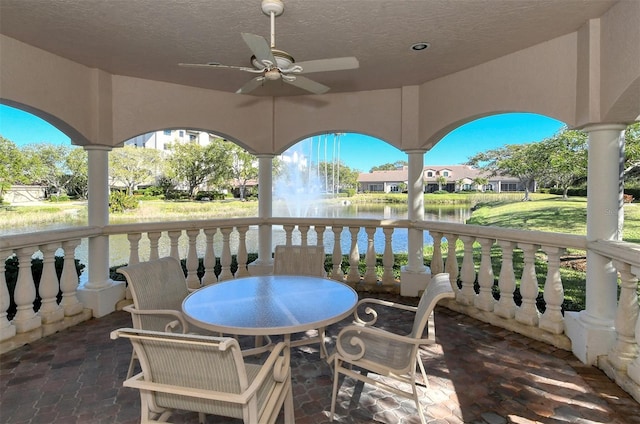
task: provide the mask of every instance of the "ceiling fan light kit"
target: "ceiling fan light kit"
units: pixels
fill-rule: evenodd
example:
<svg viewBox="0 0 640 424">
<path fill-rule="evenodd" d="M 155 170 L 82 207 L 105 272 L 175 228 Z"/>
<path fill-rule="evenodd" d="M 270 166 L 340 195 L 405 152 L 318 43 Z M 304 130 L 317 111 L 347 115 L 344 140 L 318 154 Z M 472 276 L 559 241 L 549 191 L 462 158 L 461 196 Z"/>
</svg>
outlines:
<svg viewBox="0 0 640 424">
<path fill-rule="evenodd" d="M 275 81 L 280 80 L 314 94 L 322 94 L 328 91 L 329 87 L 307 78 L 298 75 L 305 73 L 322 72 L 355 69 L 359 67 L 359 61 L 354 57 L 345 57 L 314 60 L 296 63 L 294 57 L 282 50 L 276 49 L 275 42 L 275 17 L 282 15 L 284 11 L 284 3 L 280 0 L 263 0 L 261 6 L 262 12 L 270 17 L 271 37 L 270 43 L 263 37 L 248 33 L 241 34 L 245 42 L 253 54 L 249 60 L 253 68 L 241 66 L 224 65 L 214 61 L 206 63 L 179 63 L 179 66 L 217 69 L 232 69 L 259 74 L 235 92 L 239 94 L 247 94 L 261 86 L 266 81 Z"/>
</svg>

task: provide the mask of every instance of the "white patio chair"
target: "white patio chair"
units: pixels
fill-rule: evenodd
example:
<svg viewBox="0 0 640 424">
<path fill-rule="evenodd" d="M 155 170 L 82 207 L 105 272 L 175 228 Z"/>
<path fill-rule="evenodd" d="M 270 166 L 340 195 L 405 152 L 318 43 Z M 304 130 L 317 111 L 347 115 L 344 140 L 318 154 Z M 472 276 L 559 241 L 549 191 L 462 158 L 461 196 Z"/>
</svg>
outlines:
<svg viewBox="0 0 640 424">
<path fill-rule="evenodd" d="M 142 372 L 124 381 L 123 386 L 139 389 L 141 398 L 141 423 L 165 422 L 175 410 L 198 411 L 200 420 L 204 423 L 204 414 L 210 414 L 241 419 L 247 424 L 264 423 L 275 423 L 280 410 L 284 408 L 284 419 L 287 424 L 294 422 L 294 412 L 288 347 L 282 342 L 277 344 L 262 364 L 245 363 L 238 342 L 234 338 L 158 332 L 126 328 L 112 331 L 111 339 L 122 337 L 130 339 L 140 361 Z"/>
<path fill-rule="evenodd" d="M 325 257 L 324 246 L 281 245 L 275 246 L 274 259 L 274 275 L 298 275 L 307 276 L 326 277 L 327 275 L 324 267 Z M 300 339 L 291 341 L 291 347 L 303 346 L 316 343 L 320 343 L 320 354 L 321 358 L 326 357 L 326 350 L 324 346 L 325 332 L 325 328 L 322 327 L 317 330 L 317 336 L 304 339 Z"/>
<path fill-rule="evenodd" d="M 184 299 L 189 293 L 184 273 L 180 261 L 172 257 L 166 257 L 119 268 L 117 272 L 124 275 L 133 298 L 133 304 L 122 308 L 131 314 L 133 328 L 167 332 L 178 331 L 184 333 L 189 332 L 189 326 L 181 311 L 181 306 Z M 127 375 L 127 379 L 132 376 L 136 358 L 135 350 L 132 355 Z"/>
<path fill-rule="evenodd" d="M 274 275 L 299 275 L 325 277 L 327 275 L 324 267 L 325 259 L 324 246 L 279 245 L 275 247 L 274 258 Z"/>
<path fill-rule="evenodd" d="M 420 345 L 435 344 L 434 308 L 441 299 L 454 297 L 448 273 L 434 275 L 416 307 L 370 298 L 361 300 L 357 306 L 369 304 L 415 312 L 412 331 L 406 335 L 400 335 L 372 326 L 377 321 L 378 313 L 368 305 L 364 311 L 373 317 L 370 321 L 363 320 L 355 309 L 355 324 L 347 326 L 339 332 L 336 343 L 336 351 L 329 357 L 328 362 L 333 363 L 334 375 L 330 420 L 333 421 L 340 373 L 363 382 L 371 384 L 397 395 L 409 398 L 414 400 L 422 423 L 426 422 L 420 405 L 416 382 L 416 364 L 420 369 L 425 386 L 429 386 L 424 366 L 419 353 Z M 397 382 L 410 384 L 411 391 L 401 389 Z M 368 371 L 383 377 L 376 380 L 367 376 Z M 424 330 L 428 323 L 428 338 L 422 338 Z M 357 372 L 352 369 L 353 364 L 365 371 Z M 396 381 L 384 381 L 391 378 Z"/>
</svg>

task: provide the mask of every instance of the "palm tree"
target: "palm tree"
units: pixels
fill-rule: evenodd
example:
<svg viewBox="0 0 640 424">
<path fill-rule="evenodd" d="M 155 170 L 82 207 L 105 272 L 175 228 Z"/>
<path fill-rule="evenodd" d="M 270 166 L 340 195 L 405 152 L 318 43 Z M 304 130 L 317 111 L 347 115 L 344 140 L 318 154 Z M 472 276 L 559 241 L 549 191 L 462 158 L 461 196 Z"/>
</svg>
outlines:
<svg viewBox="0 0 640 424">
<path fill-rule="evenodd" d="M 435 178 L 438 185 L 438 191 L 442 191 L 442 185 L 446 184 L 447 182 L 447 178 L 441 175 Z"/>
<path fill-rule="evenodd" d="M 488 182 L 488 179 L 484 177 L 477 177 L 473 179 L 473 181 L 476 186 L 476 190 L 478 190 L 484 192 L 485 190 L 485 186 Z"/>
</svg>

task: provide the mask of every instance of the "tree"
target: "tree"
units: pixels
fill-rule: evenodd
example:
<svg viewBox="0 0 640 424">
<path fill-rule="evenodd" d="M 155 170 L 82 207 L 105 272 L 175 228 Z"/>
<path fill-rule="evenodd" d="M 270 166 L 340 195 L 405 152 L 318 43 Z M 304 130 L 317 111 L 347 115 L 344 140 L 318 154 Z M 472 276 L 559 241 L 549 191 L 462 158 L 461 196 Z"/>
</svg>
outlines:
<svg viewBox="0 0 640 424">
<path fill-rule="evenodd" d="M 484 187 L 487 183 L 488 185 L 488 178 L 482 177 L 477 177 L 473 179 L 473 182 L 476 187 L 476 190 L 484 192 Z"/>
<path fill-rule="evenodd" d="M 168 160 L 169 164 L 175 173 L 176 179 L 186 185 L 188 189 L 189 196 L 193 198 L 196 190 L 199 186 L 206 183 L 209 185 L 220 185 L 230 177 L 230 172 L 232 155 L 229 154 L 230 143 L 218 138 L 214 140 L 206 146 L 202 146 L 196 143 L 172 143 L 171 148 L 172 153 Z"/>
<path fill-rule="evenodd" d="M 358 177 L 360 172 L 349 167 L 341 161 L 335 163 L 331 162 L 321 162 L 318 164 L 320 177 L 320 181 L 323 183 L 326 181 L 325 191 L 330 192 L 338 191 L 343 188 L 356 188 Z"/>
<path fill-rule="evenodd" d="M 83 148 L 77 147 L 71 150 L 65 160 L 65 164 L 69 173 L 65 186 L 66 190 L 69 195 L 74 195 L 84 199 L 88 199 L 88 156 L 86 151 Z"/>
<path fill-rule="evenodd" d="M 150 184 L 155 182 L 155 178 L 159 172 L 159 168 L 161 160 L 160 152 L 155 149 L 143 149 L 128 145 L 122 148 L 111 151 L 109 155 L 109 161 L 110 175 L 113 180 L 122 184 L 127 188 L 127 194 L 132 195 L 135 188 L 141 184 Z"/>
<path fill-rule="evenodd" d="M 31 144 L 23 147 L 22 152 L 25 159 L 25 166 L 24 171 L 27 176 L 28 183 L 46 186 L 48 193 L 59 193 L 65 190 L 65 184 L 68 179 L 68 171 L 66 165 L 66 159 L 70 150 L 69 146 L 46 143 L 39 143 L 37 144 Z"/>
<path fill-rule="evenodd" d="M 14 184 L 27 183 L 27 177 L 25 173 L 25 161 L 21 151 L 13 142 L 0 136 L 0 200 L 3 196 L 3 193 L 7 190 Z"/>
<path fill-rule="evenodd" d="M 393 163 L 387 163 L 377 166 L 372 167 L 369 172 L 388 170 L 396 170 L 401 168 L 404 166 L 408 166 L 408 162 L 406 161 L 397 161 Z"/>
<path fill-rule="evenodd" d="M 568 199 L 568 189 L 578 180 L 587 176 L 587 134 L 581 131 L 564 129 L 559 132 L 553 137 L 543 140 L 538 145 L 538 151 L 543 157 L 544 161 L 542 181 L 547 184 L 554 184 L 559 188 L 563 190 L 563 198 Z"/>
<path fill-rule="evenodd" d="M 479 153 L 470 158 L 466 164 L 480 169 L 492 176 L 501 175 L 506 175 L 514 177 L 518 179 L 524 187 L 525 193 L 523 200 L 529 200 L 529 192 L 535 181 L 541 179 L 544 175 L 544 152 L 537 143 L 519 144 L 506 145 L 502 147 Z"/>
<path fill-rule="evenodd" d="M 230 170 L 231 176 L 234 180 L 234 183 L 238 184 L 239 188 L 240 199 L 244 199 L 246 186 L 247 182 L 253 179 L 257 179 L 259 170 L 256 157 L 233 143 L 230 143 L 231 145 L 229 150 L 232 157 L 232 164 Z"/>
<path fill-rule="evenodd" d="M 640 178 L 640 122 L 638 122 L 628 126 L 625 132 L 625 151 L 624 174 L 624 179 L 636 178 Z"/>
<path fill-rule="evenodd" d="M 444 176 L 440 175 L 438 176 L 437 176 L 435 180 L 438 185 L 438 191 L 442 191 L 442 186 L 446 184 L 447 182 L 447 178 Z"/>
</svg>

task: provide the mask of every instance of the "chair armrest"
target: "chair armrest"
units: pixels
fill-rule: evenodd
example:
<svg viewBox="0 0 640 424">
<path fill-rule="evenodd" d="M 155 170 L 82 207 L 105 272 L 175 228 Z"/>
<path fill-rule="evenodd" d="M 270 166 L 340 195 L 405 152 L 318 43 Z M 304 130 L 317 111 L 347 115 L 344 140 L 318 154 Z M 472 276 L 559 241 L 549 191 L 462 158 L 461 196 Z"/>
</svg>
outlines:
<svg viewBox="0 0 640 424">
<path fill-rule="evenodd" d="M 356 361 L 362 358 L 366 352 L 366 344 L 363 339 L 362 335 L 368 335 L 376 338 L 384 344 L 388 344 L 392 342 L 396 344 L 401 343 L 407 345 L 407 349 L 424 344 L 431 344 L 432 342 L 427 339 L 421 339 L 400 335 L 375 327 L 366 327 L 356 324 L 344 327 L 337 336 L 336 347 L 338 354 L 344 358 L 351 361 Z M 346 352 L 342 346 L 343 343 L 347 343 L 355 347 L 359 347 L 359 351 L 355 354 Z"/>
<path fill-rule="evenodd" d="M 174 317 L 175 319 L 168 323 L 165 327 L 165 332 L 171 332 L 171 330 L 176 328 L 178 325 L 182 327 L 182 333 L 187 333 L 189 329 L 188 323 L 184 318 L 181 312 L 173 310 L 167 309 L 159 309 L 139 310 L 133 305 L 127 305 L 122 309 L 134 315 L 154 315 L 159 316 Z"/>
<path fill-rule="evenodd" d="M 354 322 L 359 325 L 366 326 L 372 326 L 377 320 L 378 316 L 378 312 L 370 306 L 365 306 L 364 313 L 372 317 L 369 319 L 364 319 L 359 315 L 360 306 L 369 304 L 376 305 L 413 312 L 417 312 L 417 307 L 402 304 L 373 298 L 364 298 L 357 303 L 354 313 Z"/>
<path fill-rule="evenodd" d="M 260 370 L 253 381 L 243 393 L 248 397 L 252 396 L 264 383 L 266 379 L 272 377 L 275 381 L 280 383 L 286 381 L 290 376 L 290 355 L 288 351 L 290 348 L 285 342 L 278 342 L 275 346 L 265 361 L 261 366 Z"/>
</svg>

